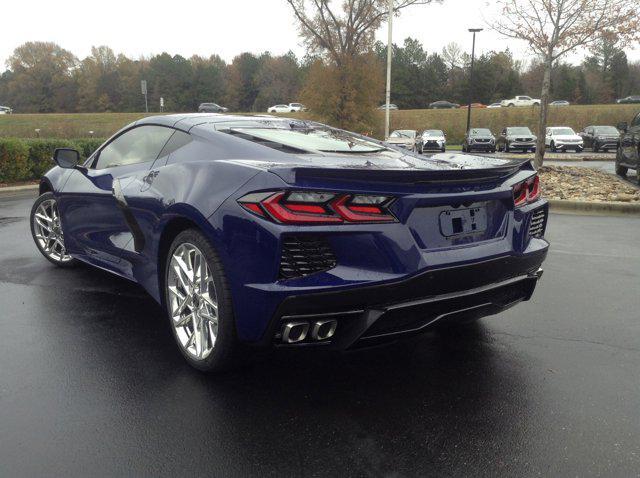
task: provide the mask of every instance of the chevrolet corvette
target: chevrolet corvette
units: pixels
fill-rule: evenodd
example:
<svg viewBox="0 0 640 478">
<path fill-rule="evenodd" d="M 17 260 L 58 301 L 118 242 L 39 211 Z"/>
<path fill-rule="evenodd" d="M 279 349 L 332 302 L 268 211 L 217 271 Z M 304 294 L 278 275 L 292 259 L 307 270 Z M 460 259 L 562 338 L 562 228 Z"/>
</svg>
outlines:
<svg viewBox="0 0 640 478">
<path fill-rule="evenodd" d="M 532 297 L 549 246 L 544 237 L 549 205 L 541 196 L 538 176 L 529 162 L 456 154 L 437 154 L 428 158 L 370 138 L 310 121 L 270 117 L 215 114 L 187 114 L 147 117 L 120 130 L 83 162 L 75 149 L 58 148 L 53 155 L 56 165 L 44 175 L 31 214 L 31 232 L 38 250 L 51 262 L 64 268 L 83 262 L 138 283 L 166 310 L 167 320 L 180 352 L 193 367 L 206 371 L 223 370 L 252 352 L 250 346 L 337 350 L 355 349 L 416 334 L 438 326 L 461 324 L 500 312 Z"/>
</svg>

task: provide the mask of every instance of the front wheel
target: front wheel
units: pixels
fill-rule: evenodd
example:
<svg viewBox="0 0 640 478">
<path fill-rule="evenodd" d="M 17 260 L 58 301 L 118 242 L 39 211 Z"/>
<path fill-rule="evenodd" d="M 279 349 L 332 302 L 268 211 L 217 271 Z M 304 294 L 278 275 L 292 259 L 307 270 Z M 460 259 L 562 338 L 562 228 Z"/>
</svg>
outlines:
<svg viewBox="0 0 640 478">
<path fill-rule="evenodd" d="M 214 248 L 203 234 L 194 228 L 179 233 L 170 247 L 165 266 L 165 302 L 172 332 L 182 354 L 192 367 L 203 371 L 215 372 L 227 369 L 236 364 L 237 344 L 234 318 L 229 287 L 220 258 Z"/>
<path fill-rule="evenodd" d="M 32 208 L 30 216 L 31 233 L 34 241 L 39 250 L 45 258 L 54 264 L 61 267 L 67 267 L 75 265 L 76 261 L 67 253 L 56 199 L 53 193 L 47 192 L 37 198 Z"/>
</svg>

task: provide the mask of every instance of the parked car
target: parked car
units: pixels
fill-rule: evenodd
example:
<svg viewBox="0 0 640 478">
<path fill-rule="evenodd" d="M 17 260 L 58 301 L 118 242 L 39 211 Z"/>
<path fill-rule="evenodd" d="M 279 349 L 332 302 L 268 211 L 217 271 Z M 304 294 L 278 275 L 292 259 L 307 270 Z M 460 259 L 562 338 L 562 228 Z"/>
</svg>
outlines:
<svg viewBox="0 0 640 478">
<path fill-rule="evenodd" d="M 301 103 L 289 103 L 289 107 L 293 110 L 292 111 L 298 112 L 299 111 L 307 111 L 308 109 L 306 106 Z"/>
<path fill-rule="evenodd" d="M 617 149 L 620 137 L 620 132 L 613 126 L 587 126 L 581 133 L 577 133 L 583 138 L 583 143 L 585 148 L 590 148 L 595 152 L 603 151 L 606 152 L 611 149 Z"/>
<path fill-rule="evenodd" d="M 431 129 L 429 130 L 424 130 L 417 140 L 417 149 L 419 153 L 423 153 L 427 151 L 437 151 L 446 152 L 446 134 L 441 130 Z"/>
<path fill-rule="evenodd" d="M 232 365 L 252 346 L 334 350 L 350 349 L 416 334 L 443 324 L 473 320 L 499 312 L 532 297 L 549 245 L 544 239 L 549 204 L 541 197 L 538 177 L 530 162 L 464 156 L 465 168 L 451 158 L 416 158 L 385 147 L 382 142 L 312 122 L 294 128 L 295 120 L 263 117 L 171 115 L 144 118 L 120 130 L 82 164 L 79 151 L 63 147 L 53 153 L 57 165 L 44 175 L 29 218 L 36 248 L 53 264 L 66 267 L 83 262 L 139 283 L 163 309 L 179 351 L 194 368 L 216 372 Z"/>
<path fill-rule="evenodd" d="M 454 109 L 459 107 L 460 105 L 456 103 L 454 103 L 447 101 L 436 101 L 429 104 L 429 108 L 432 109 Z"/>
<path fill-rule="evenodd" d="M 417 130 L 394 130 L 386 140 L 387 143 L 389 144 L 407 149 L 411 151 L 416 151 L 417 134 Z"/>
<path fill-rule="evenodd" d="M 201 103 L 198 108 L 198 112 L 203 113 L 201 112 L 212 113 L 223 113 L 228 111 L 228 108 L 224 107 L 221 106 L 215 103 Z"/>
<path fill-rule="evenodd" d="M 640 96 L 638 95 L 633 95 L 620 99 L 616 100 L 616 103 L 621 104 L 633 104 L 640 103 Z"/>
<path fill-rule="evenodd" d="M 499 102 L 495 102 L 497 103 L 491 103 L 491 104 L 486 107 L 488 108 L 498 108 L 502 107 L 501 103 Z"/>
<path fill-rule="evenodd" d="M 540 106 L 540 99 L 533 99 L 528 96 L 517 96 L 511 99 L 501 101 L 501 106 L 506 107 L 519 107 L 536 106 Z"/>
<path fill-rule="evenodd" d="M 487 108 L 487 105 L 485 105 L 481 103 L 471 103 L 471 108 Z M 459 107 L 460 109 L 464 109 L 468 108 L 468 104 L 464 105 L 460 105 Z"/>
<path fill-rule="evenodd" d="M 465 136 L 462 146 L 462 152 L 471 152 L 475 150 L 491 152 L 496 152 L 496 141 L 494 136 L 488 128 L 471 128 Z"/>
<path fill-rule="evenodd" d="M 307 110 L 301 103 L 291 103 L 289 104 L 281 104 L 275 105 L 269 108 L 268 108 L 267 112 L 272 113 L 290 113 L 302 111 Z"/>
<path fill-rule="evenodd" d="M 531 151 L 535 152 L 536 148 L 536 142 L 537 138 L 528 127 L 508 127 L 503 129 L 496 141 L 496 146 L 498 151 L 509 152 L 513 150 L 520 150 L 524 152 Z"/>
<path fill-rule="evenodd" d="M 13 111 L 12 108 L 5 106 L 0 106 L 0 114 L 12 114 Z"/>
<path fill-rule="evenodd" d="M 399 109 L 398 106 L 392 103 L 390 103 L 389 106 L 389 110 L 397 110 Z M 387 105 L 385 103 L 377 108 L 379 110 L 385 110 L 387 109 Z"/>
<path fill-rule="evenodd" d="M 547 127 L 545 137 L 545 146 L 553 152 L 562 151 L 573 150 L 576 152 L 582 152 L 584 148 L 582 137 L 576 133 L 571 127 Z"/>
<path fill-rule="evenodd" d="M 556 100 L 549 103 L 550 106 L 569 106 L 570 104 L 570 102 L 565 100 Z"/>
<path fill-rule="evenodd" d="M 623 177 L 626 176 L 628 169 L 635 169 L 638 182 L 640 183 L 640 112 L 634 118 L 630 125 L 625 122 L 618 124 L 618 128 L 621 132 L 619 144 L 617 151 L 615 167 L 617 174 Z"/>
</svg>

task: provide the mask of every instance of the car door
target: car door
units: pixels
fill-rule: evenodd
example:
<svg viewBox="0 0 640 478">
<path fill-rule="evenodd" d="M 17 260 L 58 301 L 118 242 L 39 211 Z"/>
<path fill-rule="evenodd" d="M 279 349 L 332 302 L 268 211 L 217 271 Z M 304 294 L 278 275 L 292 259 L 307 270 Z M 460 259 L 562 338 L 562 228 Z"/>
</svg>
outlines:
<svg viewBox="0 0 640 478">
<path fill-rule="evenodd" d="M 124 131 L 110 141 L 91 157 L 87 164 L 87 170 L 74 170 L 60 193 L 58 201 L 67 248 L 70 253 L 91 263 L 117 271 L 122 251 L 133 238 L 132 227 L 114 195 L 126 185 L 127 176 L 143 170 L 149 170 L 174 131 L 170 128 L 157 125 L 142 125 Z"/>
</svg>

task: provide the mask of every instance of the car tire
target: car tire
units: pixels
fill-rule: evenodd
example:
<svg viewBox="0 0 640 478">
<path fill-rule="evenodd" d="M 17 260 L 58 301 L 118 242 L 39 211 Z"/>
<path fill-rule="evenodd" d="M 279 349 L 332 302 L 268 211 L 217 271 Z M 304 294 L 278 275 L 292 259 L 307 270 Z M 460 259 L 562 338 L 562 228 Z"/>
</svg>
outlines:
<svg viewBox="0 0 640 478">
<path fill-rule="evenodd" d="M 583 151 L 583 147 L 577 147 L 576 149 L 576 153 L 581 153 Z"/>
<path fill-rule="evenodd" d="M 496 152 L 496 148 L 495 147 L 493 148 L 489 151 L 493 154 L 497 153 Z"/>
<path fill-rule="evenodd" d="M 536 106 L 540 106 L 540 103 L 538 102 L 534 102 L 533 104 L 534 108 Z"/>
<path fill-rule="evenodd" d="M 510 104 L 509 102 L 508 107 L 515 107 L 515 104 L 511 103 Z"/>
<path fill-rule="evenodd" d="M 171 330 L 179 350 L 190 365 L 199 370 L 206 372 L 221 372 L 239 365 L 239 350 L 229 284 L 221 260 L 215 249 L 203 234 L 198 229 L 189 229 L 179 233 L 170 246 L 165 260 L 163 288 L 165 307 Z M 197 280 L 202 277 L 202 264 L 199 273 L 197 265 L 202 263 L 203 259 L 206 266 L 204 271 L 209 280 Z M 179 267 L 181 257 L 185 267 Z M 180 295 L 184 296 L 184 303 L 180 303 Z M 217 307 L 211 307 L 214 302 Z"/>
<path fill-rule="evenodd" d="M 32 207 L 30 214 L 30 226 L 32 237 L 40 253 L 49 261 L 59 267 L 72 267 L 78 264 L 76 260 L 66 253 L 66 248 L 64 245 L 64 235 L 62 229 L 55 195 L 51 192 L 46 192 L 37 198 Z"/>
<path fill-rule="evenodd" d="M 557 150 L 554 142 L 552 141 L 550 144 L 550 148 L 553 153 L 557 152 Z"/>
<path fill-rule="evenodd" d="M 599 152 L 600 148 L 599 144 L 595 141 L 594 140 L 592 149 L 594 153 L 595 153 Z"/>
<path fill-rule="evenodd" d="M 440 151 L 444 153 L 445 151 L 446 153 L 446 147 L 442 147 Z"/>
</svg>

